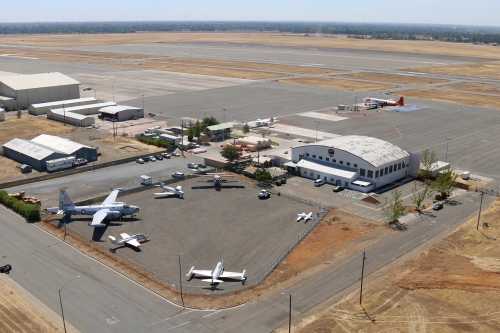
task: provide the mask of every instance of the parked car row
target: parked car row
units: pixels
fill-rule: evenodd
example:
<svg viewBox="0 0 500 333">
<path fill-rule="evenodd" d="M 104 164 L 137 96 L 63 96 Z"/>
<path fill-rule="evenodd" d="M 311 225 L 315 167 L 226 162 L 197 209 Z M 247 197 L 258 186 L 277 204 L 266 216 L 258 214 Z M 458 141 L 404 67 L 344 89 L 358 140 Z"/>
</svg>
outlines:
<svg viewBox="0 0 500 333">
<path fill-rule="evenodd" d="M 168 153 L 161 153 L 163 154 L 158 154 L 144 157 L 142 158 L 138 158 L 136 161 L 136 163 L 143 164 L 147 162 L 154 162 L 158 160 L 169 159 L 173 156 L 172 155 Z"/>
</svg>

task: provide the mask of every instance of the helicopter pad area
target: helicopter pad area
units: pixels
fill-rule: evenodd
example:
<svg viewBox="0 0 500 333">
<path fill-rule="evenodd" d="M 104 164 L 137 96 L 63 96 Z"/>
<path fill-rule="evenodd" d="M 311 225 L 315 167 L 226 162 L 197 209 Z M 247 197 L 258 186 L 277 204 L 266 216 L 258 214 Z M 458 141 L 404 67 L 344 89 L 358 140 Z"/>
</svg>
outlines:
<svg viewBox="0 0 500 333">
<path fill-rule="evenodd" d="M 182 186 L 185 192 L 184 199 L 173 198 L 155 199 L 153 194 L 162 191 L 157 187 L 138 192 L 119 196 L 117 200 L 141 207 L 141 211 L 136 218 L 125 218 L 121 221 L 111 221 L 106 228 L 93 230 L 88 224 L 92 219 L 76 217 L 67 227 L 70 233 L 75 233 L 107 250 L 114 246 L 107 239 L 109 235 L 117 236 L 124 232 L 130 234 L 143 233 L 151 240 L 141 245 L 141 252 L 127 247 L 119 248 L 112 254 L 153 275 L 157 280 L 173 285 L 178 285 L 179 267 L 178 256 L 181 256 L 181 268 L 183 277 L 193 265 L 198 269 L 212 269 L 221 258 L 226 270 L 239 272 L 246 268 L 248 279 L 245 287 L 255 285 L 272 269 L 274 265 L 297 241 L 299 237 L 312 227 L 312 223 L 296 222 L 297 213 L 308 212 L 319 213 L 319 207 L 314 207 L 287 197 L 274 194 L 269 200 L 259 200 L 257 194 L 260 190 L 253 182 L 241 179 L 238 183 L 244 188 L 222 188 L 219 192 L 214 189 L 191 189 L 208 184 L 204 179 L 196 178 L 177 182 L 171 186 Z M 184 290 L 191 293 L 211 293 L 207 285 L 198 280 L 183 281 Z M 223 283 L 216 292 L 220 293 L 242 289 L 241 283 Z"/>
</svg>

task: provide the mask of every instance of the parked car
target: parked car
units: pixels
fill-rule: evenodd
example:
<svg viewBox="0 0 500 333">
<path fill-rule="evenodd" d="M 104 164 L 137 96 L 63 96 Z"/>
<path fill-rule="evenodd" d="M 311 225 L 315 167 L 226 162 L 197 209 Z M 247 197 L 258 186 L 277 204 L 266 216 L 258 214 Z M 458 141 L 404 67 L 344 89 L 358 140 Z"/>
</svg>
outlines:
<svg viewBox="0 0 500 333">
<path fill-rule="evenodd" d="M 144 164 L 145 162 L 145 160 L 141 158 L 138 158 L 136 161 L 136 163 L 140 164 Z"/>
<path fill-rule="evenodd" d="M 271 197 L 271 193 L 267 190 L 264 189 L 262 190 L 258 193 L 258 198 L 263 200 L 268 199 Z"/>
<path fill-rule="evenodd" d="M 155 162 L 156 160 L 157 159 L 153 156 L 149 156 L 149 160 L 152 162 Z"/>
<path fill-rule="evenodd" d="M 334 186 L 333 188 L 333 192 L 340 192 L 344 190 L 344 187 L 340 186 Z"/>
<path fill-rule="evenodd" d="M 170 159 L 171 157 L 171 155 L 167 153 L 162 153 L 162 156 L 166 159 Z"/>
<path fill-rule="evenodd" d="M 188 163 L 187 166 L 189 169 L 198 169 L 200 167 L 199 164 L 193 163 Z"/>
<path fill-rule="evenodd" d="M 160 154 L 159 154 L 154 157 L 158 160 L 163 160 L 163 156 Z"/>
<path fill-rule="evenodd" d="M 318 180 L 317 178 L 314 182 L 314 186 L 319 187 L 325 184 L 326 183 L 324 179 L 320 178 Z"/>
<path fill-rule="evenodd" d="M 185 174 L 183 172 L 178 171 L 176 172 L 175 172 L 172 174 L 172 178 L 181 179 L 185 178 Z"/>
<path fill-rule="evenodd" d="M 84 158 L 77 158 L 74 163 L 75 168 L 76 167 L 84 165 L 88 163 L 88 160 Z"/>
<path fill-rule="evenodd" d="M 443 209 L 444 206 L 442 202 L 435 202 L 432 207 L 432 209 L 436 211 L 439 210 Z"/>
</svg>

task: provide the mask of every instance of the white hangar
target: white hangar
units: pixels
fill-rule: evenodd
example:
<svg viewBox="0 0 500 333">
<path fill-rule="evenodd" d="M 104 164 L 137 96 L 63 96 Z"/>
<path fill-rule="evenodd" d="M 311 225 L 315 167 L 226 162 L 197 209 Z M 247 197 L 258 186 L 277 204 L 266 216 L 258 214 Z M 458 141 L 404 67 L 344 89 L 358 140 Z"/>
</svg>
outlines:
<svg viewBox="0 0 500 333">
<path fill-rule="evenodd" d="M 9 103 L 10 108 L 14 107 L 21 109 L 26 109 L 32 104 L 49 102 L 63 100 L 77 99 L 80 97 L 79 82 L 61 73 L 55 72 L 50 73 L 9 75 L 0 77 L 0 103 L 5 104 Z"/>
<path fill-rule="evenodd" d="M 352 135 L 348 135 L 304 145 L 293 147 L 291 153 L 292 161 L 286 164 L 303 177 L 313 179 L 323 179 L 328 183 L 364 192 L 369 192 L 404 178 L 410 174 L 410 154 L 404 150 L 388 142 L 372 137 Z"/>
</svg>

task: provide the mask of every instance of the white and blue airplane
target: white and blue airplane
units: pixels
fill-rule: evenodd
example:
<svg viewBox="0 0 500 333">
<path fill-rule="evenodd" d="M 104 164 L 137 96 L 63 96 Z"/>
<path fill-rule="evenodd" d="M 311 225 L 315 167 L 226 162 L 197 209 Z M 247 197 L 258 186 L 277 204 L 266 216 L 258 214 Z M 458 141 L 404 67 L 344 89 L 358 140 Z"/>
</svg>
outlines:
<svg viewBox="0 0 500 333">
<path fill-rule="evenodd" d="M 96 227 L 105 227 L 106 225 L 102 223 L 107 219 L 119 219 L 126 216 L 135 216 L 140 211 L 139 207 L 116 201 L 118 195 L 121 190 L 116 189 L 111 192 L 101 204 L 96 205 L 76 206 L 71 200 L 65 190 L 60 190 L 59 201 L 59 207 L 50 208 L 46 209 L 48 213 L 62 215 L 70 217 L 72 215 L 83 215 L 92 216 L 92 221 L 89 226 Z"/>
<path fill-rule="evenodd" d="M 130 246 L 137 250 L 140 248 L 141 244 L 148 241 L 148 238 L 143 234 L 138 234 L 130 235 L 126 233 L 121 233 L 118 239 L 114 236 L 110 235 L 108 237 L 111 243 L 117 245 L 121 247 L 124 246 Z"/>
<path fill-rule="evenodd" d="M 188 281 L 194 278 L 199 279 L 204 282 L 210 283 L 211 289 L 216 289 L 218 285 L 226 281 L 231 282 L 241 282 L 243 286 L 247 279 L 246 269 L 244 270 L 240 273 L 241 272 L 233 272 L 225 271 L 224 268 L 223 259 L 216 264 L 213 270 L 198 270 L 193 265 L 186 275 Z"/>
<path fill-rule="evenodd" d="M 158 185 L 155 186 L 163 189 L 163 192 L 155 193 L 154 192 L 154 197 L 156 198 L 160 198 L 177 197 L 180 199 L 184 199 L 184 192 L 182 186 L 178 186 L 174 187 L 166 186 L 163 182 Z"/>
</svg>

